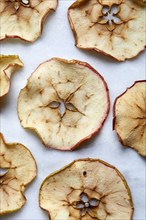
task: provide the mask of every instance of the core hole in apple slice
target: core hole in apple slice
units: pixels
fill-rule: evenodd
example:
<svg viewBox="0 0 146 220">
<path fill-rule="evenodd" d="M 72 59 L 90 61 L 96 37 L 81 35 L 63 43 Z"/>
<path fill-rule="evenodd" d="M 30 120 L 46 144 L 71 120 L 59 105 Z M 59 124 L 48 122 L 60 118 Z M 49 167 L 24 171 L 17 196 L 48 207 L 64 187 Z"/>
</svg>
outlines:
<svg viewBox="0 0 146 220">
<path fill-rule="evenodd" d="M 80 209 L 84 208 L 84 204 L 82 203 L 78 203 L 76 206 L 76 208 Z"/>
<path fill-rule="evenodd" d="M 8 169 L 4 168 L 0 168 L 0 176 L 3 176 L 7 173 Z"/>
<path fill-rule="evenodd" d="M 66 105 L 66 109 L 70 110 L 71 111 L 76 111 L 76 110 L 75 106 L 71 103 L 66 103 L 65 107 Z"/>
<path fill-rule="evenodd" d="M 81 209 L 80 210 L 80 214 L 83 218 L 85 216 L 87 211 L 86 207 L 85 207 Z"/>
<path fill-rule="evenodd" d="M 80 196 L 82 202 L 83 201 L 85 203 L 89 202 L 88 201 L 88 197 L 86 193 L 82 193 Z"/>
<path fill-rule="evenodd" d="M 65 104 L 63 100 L 60 101 L 59 109 L 61 116 L 63 116 L 66 110 Z"/>
<path fill-rule="evenodd" d="M 116 5 L 114 5 L 110 8 L 106 6 L 103 7 L 102 10 L 103 17 L 102 18 L 108 22 L 109 22 L 110 25 L 112 25 L 112 23 L 117 23 L 121 21 L 121 19 L 115 15 L 118 13 L 119 9 L 118 5 L 114 4 Z"/>
<path fill-rule="evenodd" d="M 29 0 L 21 0 L 23 4 L 28 5 L 29 4 Z"/>
<path fill-rule="evenodd" d="M 54 108 L 54 109 L 59 107 L 60 106 L 59 102 L 54 101 L 50 103 L 49 106 L 49 107 Z"/>
<path fill-rule="evenodd" d="M 93 198 L 89 200 L 90 207 L 91 206 L 95 207 L 99 204 L 99 200 Z"/>
<path fill-rule="evenodd" d="M 102 12 L 103 15 L 107 15 L 110 9 L 110 7 L 105 5 L 104 7 L 103 5 Z"/>
</svg>

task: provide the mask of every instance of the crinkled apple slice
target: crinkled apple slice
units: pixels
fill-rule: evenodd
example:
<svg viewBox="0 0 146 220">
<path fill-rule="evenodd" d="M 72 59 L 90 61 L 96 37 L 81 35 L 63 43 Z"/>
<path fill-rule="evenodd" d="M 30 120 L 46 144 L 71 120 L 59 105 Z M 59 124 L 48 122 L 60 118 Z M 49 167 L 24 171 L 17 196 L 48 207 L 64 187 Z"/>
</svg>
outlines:
<svg viewBox="0 0 146 220">
<path fill-rule="evenodd" d="M 14 55 L 0 55 L 0 97 L 4 96 L 5 95 L 9 92 L 10 86 L 10 80 L 12 72 L 14 72 L 17 67 L 23 67 L 23 63 L 22 62 L 19 58 L 18 56 Z"/>
<path fill-rule="evenodd" d="M 114 121 L 113 123 L 114 129 L 117 133 L 122 144 L 126 146 L 130 147 L 134 149 L 140 154 L 143 156 L 146 156 L 146 80 L 142 80 L 144 81 L 137 81 L 129 88 L 122 94 L 118 97 L 116 98 L 114 106 Z"/>
<path fill-rule="evenodd" d="M 40 36 L 42 32 L 43 22 L 47 16 L 52 10 L 56 10 L 57 6 L 57 0 L 5 0 L 1 0 L 0 15 L 1 19 L 1 23 L 0 40 L 2 40 L 6 38 L 19 38 L 26 41 L 33 42 Z"/>
<path fill-rule="evenodd" d="M 28 184 L 36 177 L 36 164 L 35 160 L 30 152 L 26 147 L 21 144 L 17 143 L 14 143 L 6 144 L 3 136 L 0 132 L 0 168 L 5 169 L 8 171 L 0 175 L 0 215 L 3 215 L 12 212 L 16 211 L 22 208 L 26 201 L 26 199 L 23 193 L 23 192 Z"/>
<path fill-rule="evenodd" d="M 61 150 L 71 150 L 78 146 L 83 141 L 90 138 L 94 134 L 101 128 L 109 112 L 109 98 L 107 86 L 103 78 L 89 64 L 75 60 L 69 61 L 57 58 L 54 58 L 40 65 L 28 80 L 27 85 L 20 92 L 18 100 L 18 114 L 21 124 L 25 128 L 29 128 L 35 130 L 41 138 L 43 143 L 47 146 Z"/>
<path fill-rule="evenodd" d="M 43 182 L 40 189 L 39 199 L 39 203 L 41 208 L 48 212 L 50 220 L 78 220 L 76 219 L 85 220 L 90 220 L 94 219 L 101 220 L 121 220 L 119 219 L 131 220 L 133 215 L 133 205 L 130 190 L 124 178 L 120 172 L 116 168 L 105 162 L 97 159 L 91 159 L 87 158 L 74 161 L 67 166 L 60 170 L 48 176 Z"/>
<path fill-rule="evenodd" d="M 145 15 L 146 5 L 142 5 L 138 2 L 133 0 L 129 1 L 129 0 L 78 0 L 70 6 L 68 13 L 69 21 L 73 32 L 75 37 L 76 44 L 77 48 L 94 50 L 110 56 L 114 58 L 119 61 L 123 61 L 134 57 L 138 55 L 140 51 L 144 50 L 146 44 L 146 40 L 145 38 L 146 34 L 146 30 L 145 28 L 146 24 Z"/>
</svg>

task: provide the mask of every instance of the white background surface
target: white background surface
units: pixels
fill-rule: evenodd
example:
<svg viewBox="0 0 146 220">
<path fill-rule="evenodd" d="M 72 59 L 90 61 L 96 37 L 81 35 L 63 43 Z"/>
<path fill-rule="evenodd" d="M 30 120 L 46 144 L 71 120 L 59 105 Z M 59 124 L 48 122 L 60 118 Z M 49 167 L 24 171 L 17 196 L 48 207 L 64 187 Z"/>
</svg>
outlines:
<svg viewBox="0 0 146 220">
<path fill-rule="evenodd" d="M 56 13 L 52 13 L 47 19 L 44 25 L 42 36 L 33 44 L 24 42 L 20 40 L 6 40 L 1 43 L 1 54 L 18 54 L 24 63 L 24 68 L 14 74 L 13 73 L 11 88 L 9 94 L 2 99 L 1 120 L 1 129 L 7 142 L 20 142 L 29 148 L 33 154 L 37 162 L 38 168 L 38 174 L 35 180 L 28 187 L 25 192 L 27 198 L 27 202 L 21 210 L 12 214 L 6 215 L 1 218 L 3 220 L 47 220 L 48 218 L 47 214 L 39 208 L 38 199 L 39 188 L 44 178 L 52 172 L 59 169 L 73 160 L 79 158 L 87 158 L 85 157 L 99 158 L 117 167 L 125 177 L 131 190 L 135 209 L 133 220 L 142 220 L 146 219 L 146 214 L 145 209 L 146 205 L 145 196 L 145 184 L 146 180 L 145 167 L 145 160 L 132 149 L 123 147 L 119 142 L 117 136 L 113 130 L 112 132 L 112 108 L 115 98 L 123 92 L 137 80 L 144 79 L 145 77 L 145 52 L 142 52 L 139 56 L 132 60 L 120 63 L 102 55 L 92 52 L 88 52 L 77 49 L 74 45 L 74 38 L 69 25 L 67 17 L 67 10 L 73 1 L 61 0 L 59 3 Z M 108 85 L 110 93 L 111 106 L 110 113 L 100 133 L 90 140 L 83 144 L 79 149 L 72 152 L 62 152 L 45 148 L 35 133 L 28 130 L 24 130 L 20 124 L 17 115 L 17 98 L 21 88 L 25 86 L 27 79 L 40 63 L 53 57 L 59 57 L 69 59 L 76 59 L 87 62 L 95 68 L 105 79 Z"/>
</svg>

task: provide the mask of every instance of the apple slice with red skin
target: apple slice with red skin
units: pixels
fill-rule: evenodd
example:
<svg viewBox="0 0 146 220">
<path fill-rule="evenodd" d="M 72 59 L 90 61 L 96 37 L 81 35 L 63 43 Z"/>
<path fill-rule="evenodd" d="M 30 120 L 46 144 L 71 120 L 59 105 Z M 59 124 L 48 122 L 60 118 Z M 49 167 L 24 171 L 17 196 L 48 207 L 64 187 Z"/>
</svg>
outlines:
<svg viewBox="0 0 146 220">
<path fill-rule="evenodd" d="M 124 178 L 120 172 L 116 168 L 105 162 L 98 159 L 92 159 L 88 158 L 74 161 L 65 167 L 53 173 L 46 178 L 43 182 L 40 188 L 39 198 L 39 202 L 40 206 L 43 210 L 47 211 L 50 220 L 78 220 L 76 219 L 85 220 L 90 220 L 95 219 L 100 220 L 104 220 L 108 219 L 115 220 L 121 219 L 132 220 L 133 212 L 133 205 L 130 190 Z"/>
<path fill-rule="evenodd" d="M 57 6 L 58 0 L 11 0 L 7 1 L 5 0 L 1 0 L 0 15 L 1 19 L 1 23 L 0 40 L 2 40 L 6 38 L 19 38 L 26 41 L 31 42 L 33 42 L 41 35 L 42 31 L 43 23 L 45 19 L 52 10 L 56 10 Z"/>
<path fill-rule="evenodd" d="M 144 3 L 140 4 L 140 2 L 136 0 L 107 0 L 78 0 L 71 5 L 68 11 L 68 16 L 71 28 L 73 32 L 75 39 L 75 44 L 78 48 L 86 50 L 94 50 L 109 56 L 119 61 L 123 61 L 127 59 L 130 59 L 136 56 L 145 49 L 145 41 L 146 31 L 145 27 L 146 25 L 145 14 L 146 6 Z"/>
<path fill-rule="evenodd" d="M 109 112 L 109 97 L 107 85 L 101 75 L 87 63 L 74 60 L 69 61 L 57 58 L 54 58 L 40 65 L 31 76 L 28 80 L 27 84 L 20 92 L 18 100 L 18 114 L 22 127 L 35 130 L 40 137 L 45 146 L 61 150 L 72 150 L 78 146 L 82 142 L 90 138 L 100 130 Z M 60 110 L 63 104 L 63 112 Z"/>
<path fill-rule="evenodd" d="M 8 93 L 10 88 L 10 81 L 12 72 L 13 72 L 19 67 L 23 67 L 23 63 L 22 62 L 17 55 L 0 55 L 0 97 L 2 97 Z"/>
<path fill-rule="evenodd" d="M 6 169 L 6 172 L 1 175 L 0 176 L 0 215 L 2 215 L 16 211 L 22 208 L 26 201 L 26 198 L 23 193 L 26 187 L 36 176 L 37 169 L 35 160 L 31 153 L 26 147 L 19 143 L 12 143 L 6 144 L 3 136 L 0 132 L 0 168 L 5 169 Z"/>
<path fill-rule="evenodd" d="M 137 81 L 129 88 L 122 94 L 116 98 L 114 105 L 114 114 L 113 129 L 116 131 L 120 141 L 124 146 L 126 146 L 130 147 L 135 150 L 141 155 L 145 157 L 146 155 L 146 80 L 141 80 L 143 81 Z"/>
</svg>

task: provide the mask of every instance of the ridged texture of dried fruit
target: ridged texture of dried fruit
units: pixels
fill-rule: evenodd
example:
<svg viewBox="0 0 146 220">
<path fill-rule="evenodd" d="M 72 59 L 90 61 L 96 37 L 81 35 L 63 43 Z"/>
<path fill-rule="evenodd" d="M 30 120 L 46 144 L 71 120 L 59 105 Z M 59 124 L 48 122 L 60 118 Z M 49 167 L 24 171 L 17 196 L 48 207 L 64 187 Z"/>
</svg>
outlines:
<svg viewBox="0 0 146 220">
<path fill-rule="evenodd" d="M 4 96 L 5 95 L 9 92 L 10 87 L 10 83 L 11 75 L 18 67 L 23 67 L 23 63 L 22 62 L 17 55 L 0 55 L 0 97 Z"/>
<path fill-rule="evenodd" d="M 0 215 L 3 215 L 12 212 L 16 211 L 22 208 L 26 201 L 26 199 L 23 193 L 26 187 L 36 176 L 36 164 L 35 160 L 30 152 L 26 147 L 21 144 L 17 143 L 11 143 L 9 144 L 5 143 L 4 137 L 3 137 L 1 133 L 0 134 L 0 168 L 7 170 L 4 174 L 0 175 Z"/>
<path fill-rule="evenodd" d="M 82 49 L 94 50 L 110 56 L 114 58 L 119 61 L 123 61 L 134 57 L 138 55 L 145 48 L 146 42 L 146 28 L 145 30 L 146 22 L 145 16 L 146 4 L 139 4 L 139 1 L 130 0 L 88 0 L 78 0 L 70 6 L 68 13 L 69 21 L 75 37 L 76 42 L 76 46 Z"/>
<path fill-rule="evenodd" d="M 134 149 L 140 154 L 143 156 L 146 156 L 146 80 L 142 80 L 144 81 L 137 81 L 129 88 L 115 100 L 114 109 L 114 129 L 117 133 L 119 137 L 119 138 L 123 145 L 128 146 Z"/>
<path fill-rule="evenodd" d="M 29 128 L 35 130 L 42 140 L 45 145 L 60 150 L 72 150 L 76 147 L 83 141 L 90 138 L 94 134 L 98 132 L 102 126 L 109 112 L 109 98 L 107 86 L 104 80 L 89 64 L 74 60 L 69 61 L 57 58 L 54 58 L 40 65 L 31 76 L 28 80 L 27 84 L 20 92 L 18 100 L 18 113 L 21 124 L 24 128 Z"/>
<path fill-rule="evenodd" d="M 43 182 L 40 189 L 39 202 L 41 208 L 48 212 L 49 218 L 51 220 L 61 220 L 59 219 L 68 220 L 90 220 L 94 219 L 101 220 L 118 220 L 122 219 L 131 220 L 133 213 L 133 207 L 132 200 L 129 187 L 120 172 L 116 168 L 105 162 L 97 159 L 89 159 L 85 159 L 77 160 L 60 170 L 48 176 Z"/>
<path fill-rule="evenodd" d="M 43 22 L 47 16 L 52 10 L 56 10 L 57 6 L 57 0 L 11 0 L 7 1 L 5 0 L 1 0 L 0 6 L 1 27 L 0 36 L 0 40 L 2 40 L 6 38 L 19 38 L 26 41 L 33 42 L 40 36 L 42 32 Z"/>
</svg>

